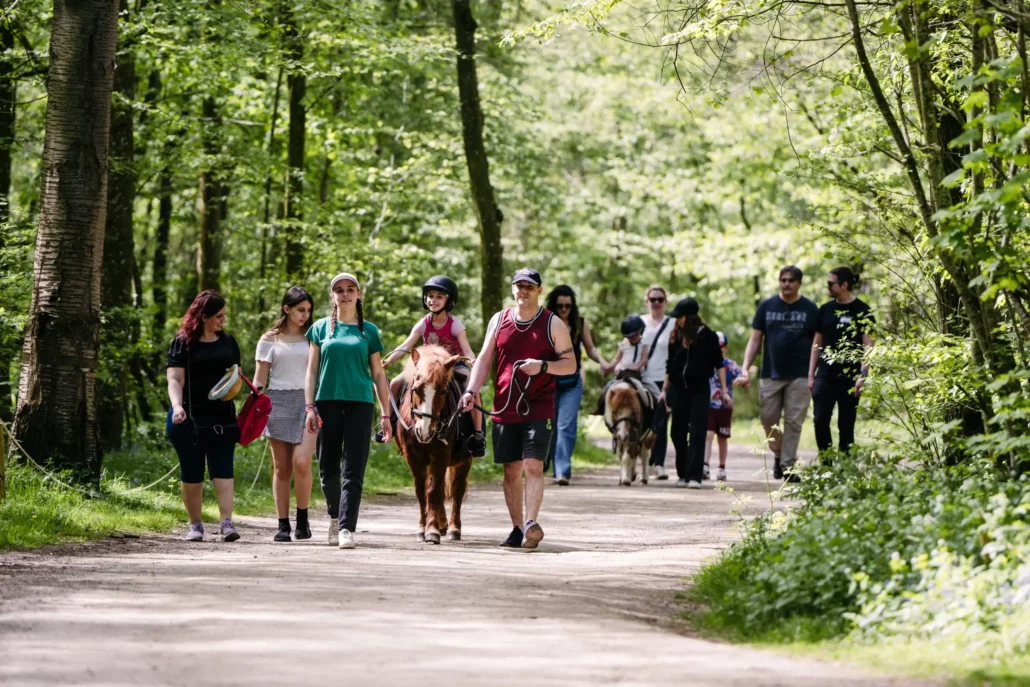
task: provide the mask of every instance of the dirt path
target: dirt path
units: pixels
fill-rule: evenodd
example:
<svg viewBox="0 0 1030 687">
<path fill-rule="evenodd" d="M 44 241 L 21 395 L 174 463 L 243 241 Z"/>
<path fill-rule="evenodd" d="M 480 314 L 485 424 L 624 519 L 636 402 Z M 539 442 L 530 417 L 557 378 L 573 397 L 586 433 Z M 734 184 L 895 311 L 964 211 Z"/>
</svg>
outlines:
<svg viewBox="0 0 1030 687">
<path fill-rule="evenodd" d="M 267 685 L 318 684 L 431 686 L 528 685 L 879 685 L 911 683 L 860 675 L 854 669 L 715 643 L 687 636 L 675 617 L 674 595 L 698 564 L 734 538 L 731 495 L 707 487 L 701 492 L 674 489 L 671 481 L 619 488 L 614 468 L 578 477 L 570 488 L 548 487 L 541 521 L 548 535 L 536 553 L 502 550 L 493 545 L 510 530 L 499 487 L 474 490 L 467 507 L 463 542 L 433 547 L 414 543 L 415 499 L 398 497 L 363 507 L 357 550 L 341 551 L 324 545 L 327 523 L 319 517 L 312 543 L 272 544 L 274 519 L 245 519 L 240 543 L 187 544 L 172 537 L 155 537 L 0 556 L 0 685 L 102 684 L 109 685 Z M 757 460 L 738 448 L 731 458 L 729 484 L 740 493 L 764 499 Z"/>
</svg>

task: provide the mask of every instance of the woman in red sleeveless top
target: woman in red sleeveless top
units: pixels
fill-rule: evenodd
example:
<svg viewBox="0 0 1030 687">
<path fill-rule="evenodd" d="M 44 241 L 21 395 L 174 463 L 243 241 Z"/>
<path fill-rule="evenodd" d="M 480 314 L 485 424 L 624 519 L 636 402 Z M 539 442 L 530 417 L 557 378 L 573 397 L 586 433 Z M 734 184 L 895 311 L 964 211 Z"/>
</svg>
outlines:
<svg viewBox="0 0 1030 687">
<path fill-rule="evenodd" d="M 568 328 L 552 313 L 539 305 L 543 285 L 539 273 L 529 268 L 516 270 L 511 288 L 517 306 L 495 314 L 489 324 L 482 351 L 474 366 L 462 403 L 465 410 L 472 410 L 474 396 L 486 379 L 495 357 L 497 361 L 497 382 L 495 388 L 492 433 L 494 461 L 505 466 L 504 494 L 513 529 L 501 546 L 517 548 L 536 548 L 545 534 L 538 521 L 544 486 L 543 469 L 553 428 L 555 377 L 576 373 L 576 362 Z M 523 473 L 525 477 L 524 493 L 522 483 Z"/>
<path fill-rule="evenodd" d="M 384 360 L 385 369 L 408 353 L 415 345 L 437 345 L 444 348 L 452 355 L 464 355 L 472 361 L 475 357 L 467 338 L 465 327 L 459 319 L 451 314 L 458 301 L 459 294 L 457 284 L 449 277 L 438 275 L 427 280 L 422 288 L 423 307 L 430 312 L 414 326 L 407 339 Z M 484 457 L 486 448 L 482 413 L 475 410 L 472 415 L 474 431 L 468 438 L 468 447 L 472 457 Z M 455 365 L 453 375 L 463 387 L 470 374 L 471 366 L 463 361 Z M 390 381 L 391 396 L 398 398 L 407 380 L 406 370 Z M 380 441 L 380 435 L 376 434 L 376 441 Z"/>
</svg>

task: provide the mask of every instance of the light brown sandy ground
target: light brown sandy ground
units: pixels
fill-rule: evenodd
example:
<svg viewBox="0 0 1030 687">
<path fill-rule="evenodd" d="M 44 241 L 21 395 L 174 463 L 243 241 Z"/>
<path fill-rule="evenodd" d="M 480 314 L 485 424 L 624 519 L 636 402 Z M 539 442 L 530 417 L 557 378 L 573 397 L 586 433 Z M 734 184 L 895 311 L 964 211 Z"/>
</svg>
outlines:
<svg viewBox="0 0 1030 687">
<path fill-rule="evenodd" d="M 786 657 L 690 637 L 676 617 L 675 595 L 691 572 L 735 537 L 732 495 L 707 487 L 699 492 L 672 488 L 673 481 L 619 488 L 615 468 L 576 476 L 573 487 L 548 487 L 541 521 L 548 535 L 536 553 L 497 549 L 495 545 L 510 529 L 498 486 L 473 491 L 465 515 L 465 541 L 434 547 L 413 542 L 416 521 L 413 497 L 393 497 L 363 507 L 357 551 L 341 551 L 325 545 L 327 521 L 319 516 L 312 543 L 272 544 L 274 519 L 246 519 L 240 543 L 185 544 L 174 537 L 155 537 L 0 556 L 0 685 L 24 685 L 394 685 L 409 687 L 484 685 L 901 685 L 911 681 L 863 675 L 852 667 Z M 765 499 L 758 459 L 734 448 L 729 483 L 738 493 Z"/>
</svg>

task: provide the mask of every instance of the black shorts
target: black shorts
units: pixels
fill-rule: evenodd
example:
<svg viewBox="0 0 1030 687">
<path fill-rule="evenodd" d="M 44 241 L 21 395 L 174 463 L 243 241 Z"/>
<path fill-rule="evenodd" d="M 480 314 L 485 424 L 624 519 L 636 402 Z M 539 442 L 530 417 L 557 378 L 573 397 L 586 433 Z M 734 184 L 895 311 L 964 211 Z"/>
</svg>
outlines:
<svg viewBox="0 0 1030 687">
<path fill-rule="evenodd" d="M 552 419 L 540 419 L 514 423 L 501 424 L 495 421 L 492 424 L 492 439 L 494 462 L 498 464 L 510 463 L 529 459 L 546 460 L 554 424 Z"/>
</svg>

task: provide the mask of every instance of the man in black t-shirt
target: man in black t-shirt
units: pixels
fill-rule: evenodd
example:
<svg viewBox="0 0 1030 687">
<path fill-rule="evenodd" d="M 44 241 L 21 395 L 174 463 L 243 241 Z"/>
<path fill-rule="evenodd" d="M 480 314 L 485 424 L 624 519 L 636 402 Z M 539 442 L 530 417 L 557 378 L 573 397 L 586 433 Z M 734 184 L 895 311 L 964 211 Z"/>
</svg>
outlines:
<svg viewBox="0 0 1030 687">
<path fill-rule="evenodd" d="M 799 293 L 803 275 L 798 267 L 791 265 L 782 268 L 779 275 L 780 294 L 760 302 L 752 323 L 752 333 L 745 352 L 742 372 L 734 384 L 747 387 L 750 383 L 750 369 L 761 347 L 762 353 L 759 393 L 759 414 L 768 439 L 768 445 L 774 456 L 774 477 L 779 479 L 795 465 L 803 423 L 811 400 L 811 392 L 807 384 L 808 361 L 813 343 L 818 306 Z M 787 474 L 788 482 L 800 481 L 797 474 Z M 776 429 L 782 419 L 782 432 Z"/>
<path fill-rule="evenodd" d="M 831 421 L 835 405 L 838 412 L 839 447 L 842 453 L 847 453 L 854 444 L 854 432 L 860 395 L 867 370 L 863 360 L 865 350 L 874 345 L 868 329 L 874 322 L 870 307 L 851 293 L 858 278 L 849 267 L 841 267 L 830 271 L 827 281 L 829 293 L 834 299 L 820 307 L 817 319 L 817 328 L 809 366 L 808 384 L 813 393 L 815 434 L 819 452 L 823 453 L 832 447 Z"/>
</svg>

